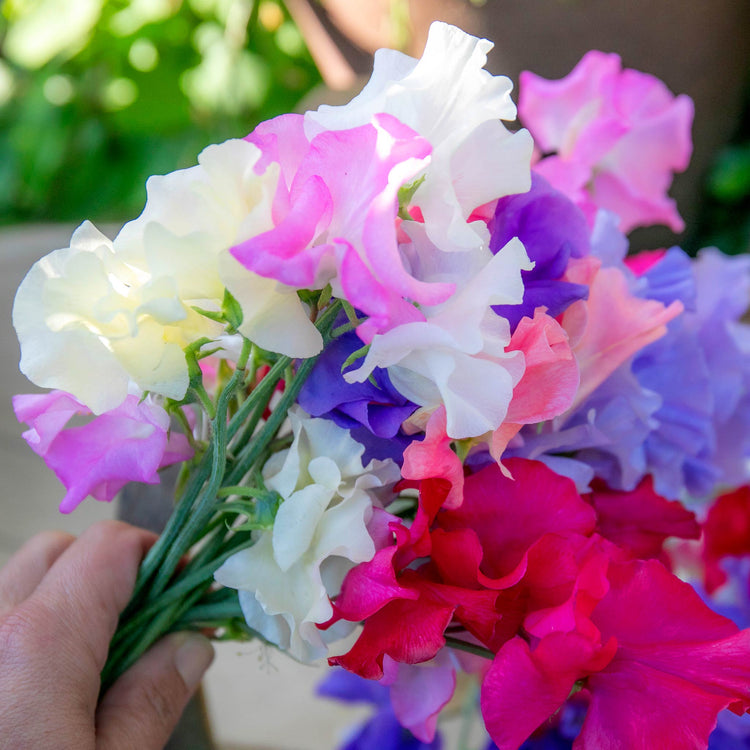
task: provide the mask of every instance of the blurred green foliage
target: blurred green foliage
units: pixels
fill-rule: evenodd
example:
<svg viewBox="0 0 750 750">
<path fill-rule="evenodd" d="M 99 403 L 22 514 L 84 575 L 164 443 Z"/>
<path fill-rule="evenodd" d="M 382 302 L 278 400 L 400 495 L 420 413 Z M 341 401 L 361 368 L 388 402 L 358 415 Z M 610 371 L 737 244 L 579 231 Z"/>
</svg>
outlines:
<svg viewBox="0 0 750 750">
<path fill-rule="evenodd" d="M 292 109 L 321 79 L 298 31 L 280 0 L 5 0 L 0 9 L 0 223 L 36 220 L 126 219 L 138 215 L 145 201 L 145 178 L 195 164 L 197 154 L 208 144 L 245 135 L 259 122 Z"/>
<path fill-rule="evenodd" d="M 686 245 L 687 251 L 694 253 L 702 247 L 715 246 L 728 254 L 750 253 L 750 85 L 745 92 L 743 111 L 733 141 L 718 153 L 705 180 L 699 213 L 697 230 Z"/>
</svg>

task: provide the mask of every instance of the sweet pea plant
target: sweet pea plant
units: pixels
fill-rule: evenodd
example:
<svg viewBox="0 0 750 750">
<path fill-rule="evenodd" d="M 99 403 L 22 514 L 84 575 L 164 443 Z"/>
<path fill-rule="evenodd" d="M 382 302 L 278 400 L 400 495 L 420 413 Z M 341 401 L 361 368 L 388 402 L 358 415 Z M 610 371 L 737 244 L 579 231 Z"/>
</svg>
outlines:
<svg viewBox="0 0 750 750">
<path fill-rule="evenodd" d="M 371 699 L 378 707 L 376 719 L 349 740 L 348 748 L 438 748 L 437 719 L 463 672 L 481 682 L 481 713 L 493 747 L 701 749 L 746 731 L 740 717 L 750 706 L 750 635 L 724 614 L 745 625 L 750 539 L 750 331 L 741 320 L 750 300 L 750 260 L 705 250 L 693 261 L 677 247 L 627 256 L 626 231 L 652 223 L 683 227 L 667 188 L 690 158 L 692 103 L 649 75 L 623 68 L 617 55 L 589 52 L 567 78 L 555 82 L 523 74 L 518 111 L 524 129 L 506 127 L 516 116 L 509 80 L 483 70 L 490 43 L 436 22 L 421 60 L 381 49 L 370 82 L 350 104 L 270 119 L 245 138 L 207 147 L 196 166 L 148 180 L 146 207 L 111 241 L 85 222 L 65 247 L 38 261 L 17 291 L 14 312 L 24 374 L 50 392 L 15 397 L 16 415 L 30 427 L 23 436 L 68 488 L 60 510 L 68 513 L 89 495 L 107 502 L 129 481 L 158 483 L 160 468 L 180 463 L 176 506 L 163 534 L 144 560 L 132 602 L 123 614 L 102 679 L 105 687 L 159 637 L 174 628 L 208 628 L 220 638 L 260 638 L 304 662 L 324 658 L 339 666 L 322 689 L 327 695 Z M 339 641 L 359 628 L 350 648 Z"/>
</svg>

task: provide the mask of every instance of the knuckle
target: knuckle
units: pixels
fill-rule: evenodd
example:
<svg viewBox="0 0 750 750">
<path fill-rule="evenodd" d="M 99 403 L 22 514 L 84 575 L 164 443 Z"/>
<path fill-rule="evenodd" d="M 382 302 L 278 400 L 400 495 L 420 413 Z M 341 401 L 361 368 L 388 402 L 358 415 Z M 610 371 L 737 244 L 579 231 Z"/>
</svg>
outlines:
<svg viewBox="0 0 750 750">
<path fill-rule="evenodd" d="M 84 532 L 81 539 L 85 539 L 87 543 L 97 547 L 102 547 L 110 550 L 114 549 L 123 554 L 129 553 L 139 558 L 143 545 L 143 530 L 119 520 L 109 519 L 95 523 Z"/>
<path fill-rule="evenodd" d="M 64 549 L 75 541 L 75 537 L 71 534 L 58 530 L 50 530 L 41 532 L 33 537 L 29 544 L 32 546 L 34 551 L 39 553 L 44 556 L 47 565 Z"/>
<path fill-rule="evenodd" d="M 33 541 L 43 548 L 54 547 L 60 547 L 70 543 L 75 540 L 75 536 L 67 532 L 60 530 L 46 530 L 37 534 L 33 537 Z"/>
<path fill-rule="evenodd" d="M 147 691 L 146 698 L 154 713 L 161 722 L 167 723 L 177 718 L 177 708 L 175 704 L 160 687 L 153 683 Z"/>
<path fill-rule="evenodd" d="M 121 521 L 110 519 L 106 519 L 97 522 L 90 526 L 84 533 L 82 537 L 93 541 L 106 543 L 118 538 L 123 534 L 129 531 L 132 527 Z"/>
<path fill-rule="evenodd" d="M 26 664 L 33 660 L 39 653 L 44 641 L 44 634 L 40 630 L 40 624 L 38 619 L 28 606 L 19 605 L 0 619 L 0 664 L 4 671 L 13 665 Z"/>
</svg>

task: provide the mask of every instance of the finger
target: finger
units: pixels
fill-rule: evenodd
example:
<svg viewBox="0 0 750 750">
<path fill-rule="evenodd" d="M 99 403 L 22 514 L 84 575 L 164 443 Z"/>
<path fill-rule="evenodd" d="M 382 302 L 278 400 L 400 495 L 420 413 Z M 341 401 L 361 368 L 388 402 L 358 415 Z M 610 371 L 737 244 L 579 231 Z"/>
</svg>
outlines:
<svg viewBox="0 0 750 750">
<path fill-rule="evenodd" d="M 47 531 L 36 535 L 22 546 L 10 559 L 0 571 L 0 617 L 29 597 L 33 592 L 56 560 L 74 541 L 76 537 L 61 531 Z"/>
<path fill-rule="evenodd" d="M 97 711 L 97 750 L 161 750 L 165 745 L 190 698 L 198 686 L 201 678 L 213 660 L 214 652 L 209 640 L 197 634 L 177 633 L 162 640 L 151 649 L 112 686 L 103 698 Z"/>
<path fill-rule="evenodd" d="M 46 610 L 48 626 L 75 662 L 78 671 L 84 674 L 94 670 L 100 672 L 105 662 L 110 642 L 115 631 L 118 619 L 132 593 L 139 565 L 146 551 L 156 538 L 153 534 L 118 521 L 104 521 L 91 526 L 60 556 L 23 606 L 30 609 L 41 608 Z"/>
</svg>

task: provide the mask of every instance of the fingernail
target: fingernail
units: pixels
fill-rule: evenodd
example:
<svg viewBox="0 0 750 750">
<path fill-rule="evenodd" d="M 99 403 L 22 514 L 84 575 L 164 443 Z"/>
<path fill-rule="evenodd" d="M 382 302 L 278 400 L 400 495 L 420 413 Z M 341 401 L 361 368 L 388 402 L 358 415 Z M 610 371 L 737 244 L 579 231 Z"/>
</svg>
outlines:
<svg viewBox="0 0 750 750">
<path fill-rule="evenodd" d="M 174 638 L 179 640 L 175 656 L 175 665 L 187 687 L 192 690 L 197 686 L 205 672 L 213 661 L 214 655 L 214 648 L 208 639 L 201 635 L 193 633 L 179 633 Z"/>
</svg>

